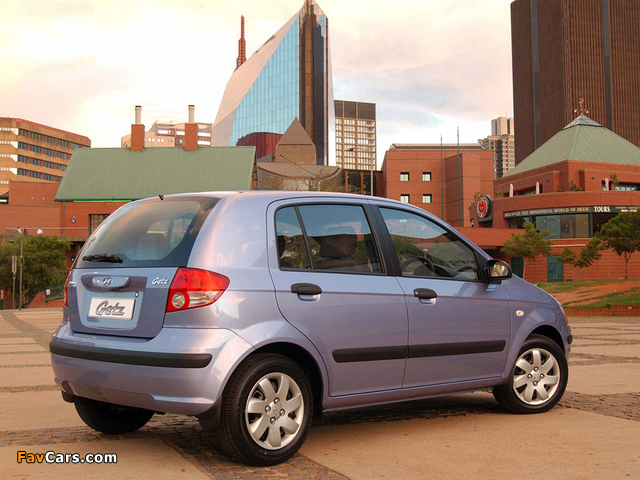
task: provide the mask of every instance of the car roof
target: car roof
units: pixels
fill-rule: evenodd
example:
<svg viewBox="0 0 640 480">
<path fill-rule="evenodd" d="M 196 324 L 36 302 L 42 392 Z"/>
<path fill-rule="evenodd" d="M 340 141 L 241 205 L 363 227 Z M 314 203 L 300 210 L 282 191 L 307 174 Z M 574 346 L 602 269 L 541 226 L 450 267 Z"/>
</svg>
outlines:
<svg viewBox="0 0 640 480">
<path fill-rule="evenodd" d="M 205 196 L 219 198 L 259 198 L 264 200 L 273 201 L 296 198 L 347 198 L 355 200 L 364 201 L 372 200 L 405 205 L 400 202 L 382 197 L 336 192 L 299 191 L 293 190 L 292 191 L 282 190 L 278 191 L 274 190 L 249 190 L 247 191 L 217 191 L 184 193 L 167 195 L 166 198 L 177 198 L 187 196 Z"/>
</svg>

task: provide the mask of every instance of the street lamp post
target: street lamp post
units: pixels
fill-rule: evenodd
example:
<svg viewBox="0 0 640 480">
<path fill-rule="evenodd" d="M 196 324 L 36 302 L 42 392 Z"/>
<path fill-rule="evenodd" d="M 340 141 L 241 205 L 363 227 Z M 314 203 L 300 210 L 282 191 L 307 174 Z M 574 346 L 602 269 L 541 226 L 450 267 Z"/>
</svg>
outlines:
<svg viewBox="0 0 640 480">
<path fill-rule="evenodd" d="M 19 268 L 19 303 L 18 308 L 21 312 L 22 302 L 22 290 L 23 268 L 23 237 L 21 237 L 20 242 Z"/>
<path fill-rule="evenodd" d="M 17 264 L 17 256 L 13 254 L 12 259 L 12 275 L 13 279 L 12 300 L 12 310 L 16 309 L 15 308 L 15 286 L 16 282 Z"/>
</svg>

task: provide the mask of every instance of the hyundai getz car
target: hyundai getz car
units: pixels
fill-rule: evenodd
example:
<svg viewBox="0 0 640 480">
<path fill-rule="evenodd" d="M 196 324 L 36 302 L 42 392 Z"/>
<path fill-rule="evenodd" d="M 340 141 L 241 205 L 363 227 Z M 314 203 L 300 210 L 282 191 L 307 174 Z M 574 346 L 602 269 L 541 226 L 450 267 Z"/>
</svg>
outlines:
<svg viewBox="0 0 640 480">
<path fill-rule="evenodd" d="M 99 431 L 114 434 L 133 431 L 144 426 L 156 412 L 197 416 L 203 428 L 217 430 L 221 446 L 234 458 L 249 465 L 271 465 L 290 458 L 305 440 L 313 417 L 330 411 L 489 388 L 503 407 L 513 413 L 538 413 L 551 409 L 562 397 L 568 378 L 567 358 L 572 338 L 562 307 L 549 295 L 512 274 L 508 264 L 493 259 L 445 223 L 421 209 L 387 199 L 341 194 L 287 192 L 230 192 L 168 195 L 128 203 L 109 216 L 87 241 L 66 281 L 63 322 L 50 343 L 55 380 L 86 424 Z"/>
</svg>

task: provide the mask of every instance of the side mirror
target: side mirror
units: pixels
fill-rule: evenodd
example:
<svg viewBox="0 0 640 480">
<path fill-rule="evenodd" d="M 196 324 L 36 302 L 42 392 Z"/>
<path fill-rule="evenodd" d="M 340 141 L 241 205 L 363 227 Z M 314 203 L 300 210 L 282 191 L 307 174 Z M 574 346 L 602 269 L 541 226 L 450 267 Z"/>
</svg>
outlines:
<svg viewBox="0 0 640 480">
<path fill-rule="evenodd" d="M 492 259 L 487 262 L 487 266 L 485 267 L 486 277 L 490 283 L 499 282 L 507 279 L 512 277 L 512 271 L 510 267 L 505 261 Z"/>
</svg>

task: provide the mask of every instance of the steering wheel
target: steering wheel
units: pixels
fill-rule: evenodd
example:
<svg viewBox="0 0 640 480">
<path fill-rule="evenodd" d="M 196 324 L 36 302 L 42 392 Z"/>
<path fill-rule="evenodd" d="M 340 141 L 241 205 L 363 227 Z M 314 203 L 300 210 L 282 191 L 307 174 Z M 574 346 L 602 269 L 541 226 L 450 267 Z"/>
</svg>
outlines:
<svg viewBox="0 0 640 480">
<path fill-rule="evenodd" d="M 435 272 L 435 268 L 433 262 L 429 259 L 425 257 L 413 257 L 401 263 L 401 270 L 404 271 L 410 265 L 418 261 L 428 269 L 434 274 Z M 416 271 L 418 267 L 417 266 Z"/>
</svg>

